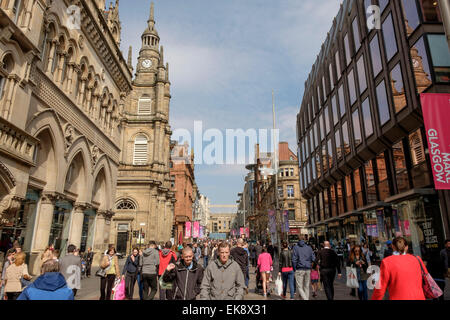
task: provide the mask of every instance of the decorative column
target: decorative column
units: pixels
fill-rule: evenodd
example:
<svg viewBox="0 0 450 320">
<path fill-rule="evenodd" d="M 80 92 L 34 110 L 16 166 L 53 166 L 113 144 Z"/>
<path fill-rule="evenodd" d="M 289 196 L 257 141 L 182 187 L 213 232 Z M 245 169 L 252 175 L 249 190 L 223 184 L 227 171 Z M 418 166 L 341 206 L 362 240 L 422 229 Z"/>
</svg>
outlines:
<svg viewBox="0 0 450 320">
<path fill-rule="evenodd" d="M 153 162 L 159 162 L 160 156 L 160 131 L 161 123 L 160 121 L 156 121 L 155 123 L 154 134 L 154 143 L 153 158 Z"/>
<path fill-rule="evenodd" d="M 25 15 L 25 18 L 22 25 L 23 28 L 28 28 L 26 29 L 31 30 L 30 25 L 31 19 L 32 9 L 34 5 L 35 0 L 29 0 L 27 4 Z"/>
<path fill-rule="evenodd" d="M 79 106 L 83 107 L 84 111 L 85 110 L 84 105 L 84 99 L 86 83 L 87 79 L 86 77 L 82 76 L 81 79 L 81 85 L 78 93 L 78 97 L 77 102 Z"/>
<path fill-rule="evenodd" d="M 68 53 L 62 52 L 64 51 L 59 51 L 57 54 L 58 58 L 57 71 L 54 75 L 54 80 L 56 83 L 60 83 L 63 79 L 62 78 L 62 74 L 64 66 L 65 58 L 67 54 Z"/>
<path fill-rule="evenodd" d="M 84 106 L 84 110 L 89 114 L 91 113 L 90 106 L 91 108 L 92 91 L 93 86 L 88 84 L 86 91 L 86 100 Z"/>
<path fill-rule="evenodd" d="M 11 108 L 13 98 L 15 95 L 16 87 L 17 83 L 20 79 L 17 75 L 13 74 L 10 74 L 7 79 L 7 89 L 6 94 L 7 94 L 4 106 L 3 115 L 4 118 L 8 120 Z"/>
<path fill-rule="evenodd" d="M 56 46 L 57 41 L 55 40 L 50 40 L 49 43 L 50 45 L 49 56 L 47 68 L 47 73 L 51 73 L 52 69 L 51 71 L 52 68 Z"/>
<path fill-rule="evenodd" d="M 72 81 L 75 64 L 73 62 L 69 62 L 67 66 L 67 77 L 65 81 L 64 82 L 63 89 L 65 92 L 72 93 Z"/>
<path fill-rule="evenodd" d="M 71 226 L 68 239 L 69 243 L 74 245 L 78 248 L 80 247 L 81 241 L 82 232 L 84 217 L 84 212 L 87 208 L 87 204 L 76 203 L 72 211 L 71 217 L 72 221 L 71 222 Z"/>
</svg>

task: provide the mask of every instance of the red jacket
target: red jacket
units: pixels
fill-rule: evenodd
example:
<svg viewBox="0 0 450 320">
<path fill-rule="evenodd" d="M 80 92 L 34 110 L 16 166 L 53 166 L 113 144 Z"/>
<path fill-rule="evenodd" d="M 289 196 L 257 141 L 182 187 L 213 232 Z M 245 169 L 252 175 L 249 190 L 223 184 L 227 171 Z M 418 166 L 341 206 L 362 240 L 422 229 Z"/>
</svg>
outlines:
<svg viewBox="0 0 450 320">
<path fill-rule="evenodd" d="M 375 289 L 372 296 L 372 300 L 382 300 L 385 294 L 386 289 L 388 290 L 390 300 L 425 300 L 422 284 L 422 274 L 418 259 L 414 256 L 409 254 L 404 255 L 396 255 L 390 256 L 382 260 L 380 270 L 379 289 Z M 421 262 L 426 274 L 428 271 L 419 256 L 420 264 Z"/>
<path fill-rule="evenodd" d="M 173 256 L 174 261 L 171 262 L 175 262 L 177 261 L 177 257 L 175 253 L 171 250 L 165 255 L 164 255 L 163 251 L 167 249 L 164 249 L 159 251 L 159 256 L 160 260 L 159 265 L 159 270 L 158 275 L 160 276 L 163 274 L 169 264 Z"/>
</svg>

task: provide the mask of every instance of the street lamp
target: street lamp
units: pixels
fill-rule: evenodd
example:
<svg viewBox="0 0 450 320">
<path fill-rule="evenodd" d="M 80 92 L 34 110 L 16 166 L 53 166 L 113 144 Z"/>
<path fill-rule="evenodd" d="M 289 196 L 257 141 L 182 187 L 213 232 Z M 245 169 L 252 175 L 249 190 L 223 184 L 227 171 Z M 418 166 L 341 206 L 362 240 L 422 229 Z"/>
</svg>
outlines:
<svg viewBox="0 0 450 320">
<path fill-rule="evenodd" d="M 141 249 L 142 239 L 142 227 L 143 227 L 147 224 L 143 223 L 140 223 L 141 229 L 140 227 L 139 240 L 139 250 Z"/>
</svg>

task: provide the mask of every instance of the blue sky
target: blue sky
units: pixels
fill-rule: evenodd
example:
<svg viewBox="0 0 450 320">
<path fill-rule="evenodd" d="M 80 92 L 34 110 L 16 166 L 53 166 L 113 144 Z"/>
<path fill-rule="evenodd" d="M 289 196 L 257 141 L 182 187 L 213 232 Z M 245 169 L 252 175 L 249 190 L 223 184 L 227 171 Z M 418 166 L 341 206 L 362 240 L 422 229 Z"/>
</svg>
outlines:
<svg viewBox="0 0 450 320">
<path fill-rule="evenodd" d="M 324 40 L 339 9 L 341 0 L 280 0 L 276 1 L 258 0 L 154 0 L 156 25 L 164 50 L 165 61 L 170 64 L 171 98 L 170 123 L 173 130 L 183 128 L 193 131 L 193 121 L 202 121 L 204 130 L 215 127 L 225 133 L 225 129 L 270 129 L 272 125 L 272 89 L 274 90 L 277 116 L 277 126 L 280 130 L 280 140 L 289 142 L 290 148 L 296 153 L 296 118 L 303 94 L 304 84 Z M 246 171 L 244 165 L 196 165 L 196 180 L 201 192 L 210 198 L 212 204 L 234 204 L 237 199 L 237 193 L 242 191 Z M 133 57 L 134 69 L 141 44 L 140 36 L 146 27 L 151 0 L 121 0 L 120 5 L 120 17 L 122 24 L 122 35 L 121 50 L 127 55 L 129 45 L 133 45 Z"/>
</svg>

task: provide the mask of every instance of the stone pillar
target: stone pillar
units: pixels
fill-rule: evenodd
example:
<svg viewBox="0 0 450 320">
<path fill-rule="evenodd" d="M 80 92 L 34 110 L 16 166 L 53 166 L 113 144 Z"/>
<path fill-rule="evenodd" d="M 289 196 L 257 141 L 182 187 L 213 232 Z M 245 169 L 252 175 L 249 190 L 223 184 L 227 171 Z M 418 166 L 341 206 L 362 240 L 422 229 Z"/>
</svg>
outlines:
<svg viewBox="0 0 450 320">
<path fill-rule="evenodd" d="M 53 40 L 49 41 L 50 46 L 48 62 L 47 69 L 46 73 L 51 73 L 52 66 L 53 64 L 54 56 L 56 48 L 56 40 Z"/>
<path fill-rule="evenodd" d="M 85 94 L 85 90 L 86 82 L 87 78 L 83 77 L 81 79 L 81 83 L 80 88 L 78 93 L 77 102 L 79 105 L 79 106 L 84 108 L 84 100 L 83 98 Z"/>
<path fill-rule="evenodd" d="M 154 143 L 153 158 L 153 162 L 159 162 L 160 157 L 159 152 L 160 154 L 160 129 L 161 123 L 160 121 L 156 121 L 155 123 L 154 134 Z"/>
<path fill-rule="evenodd" d="M 76 203 L 72 211 L 71 218 L 71 228 L 70 228 L 68 240 L 69 244 L 73 244 L 74 245 L 78 248 L 80 248 L 82 231 L 83 224 L 84 218 L 84 212 L 87 208 L 86 205 Z"/>
<path fill-rule="evenodd" d="M 3 116 L 4 118 L 8 120 L 9 118 L 12 102 L 13 98 L 15 95 L 17 81 L 19 80 L 17 76 L 15 75 L 9 75 L 7 79 L 7 85 L 8 83 L 6 94 L 6 100 L 4 105 Z"/>
<path fill-rule="evenodd" d="M 63 89 L 65 92 L 72 93 L 72 82 L 74 69 L 74 65 L 73 63 L 69 63 L 67 67 L 68 68 L 67 73 L 68 75 L 65 81 L 64 89 Z"/>
<path fill-rule="evenodd" d="M 154 237 L 156 237 L 157 233 L 157 224 L 158 218 L 157 205 L 157 195 L 155 194 L 154 193 L 151 197 L 151 206 L 150 211 L 151 209 L 150 216 L 149 227 L 151 232 L 151 236 Z"/>
<path fill-rule="evenodd" d="M 62 80 L 62 75 L 64 66 L 65 58 L 67 54 L 61 51 L 60 53 L 59 51 L 57 55 L 58 57 L 57 73 L 56 71 L 54 75 L 54 80 L 56 83 L 60 83 L 63 79 Z"/>
<path fill-rule="evenodd" d="M 93 266 L 99 266 L 101 259 L 103 256 L 104 252 L 107 248 L 107 244 L 106 246 L 104 237 L 105 221 L 104 211 L 98 211 L 97 214 L 95 226 L 94 241 L 93 245 L 94 257 Z"/>
<path fill-rule="evenodd" d="M 36 259 L 35 259 L 34 263 L 30 264 L 30 271 L 34 274 L 40 274 L 40 256 L 44 251 L 48 244 L 53 217 L 54 212 L 55 204 L 57 200 L 57 196 L 53 194 L 43 194 L 40 201 L 38 216 L 36 223 L 36 233 L 34 241 L 32 246 L 32 250 L 35 254 Z"/>
<path fill-rule="evenodd" d="M 30 25 L 31 19 L 32 9 L 34 5 L 35 0 L 32 0 L 28 1 L 25 14 L 25 18 L 23 22 L 22 27 L 27 28 L 29 29 L 27 30 L 32 30 L 30 29 Z"/>
</svg>

